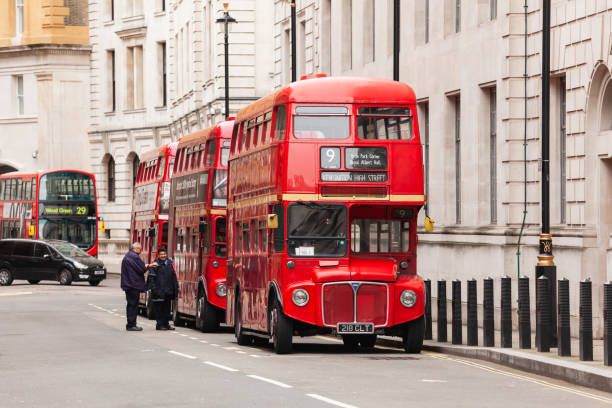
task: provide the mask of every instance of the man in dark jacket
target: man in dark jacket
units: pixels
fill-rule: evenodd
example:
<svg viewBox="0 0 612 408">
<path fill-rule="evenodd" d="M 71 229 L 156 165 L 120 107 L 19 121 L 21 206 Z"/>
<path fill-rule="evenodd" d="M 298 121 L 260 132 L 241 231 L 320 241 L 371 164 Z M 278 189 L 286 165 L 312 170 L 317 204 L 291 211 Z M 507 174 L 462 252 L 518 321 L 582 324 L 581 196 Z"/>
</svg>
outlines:
<svg viewBox="0 0 612 408">
<path fill-rule="evenodd" d="M 157 330 L 175 330 L 169 325 L 170 305 L 171 301 L 178 298 L 178 282 L 172 261 L 167 256 L 167 251 L 165 247 L 161 247 L 158 251 L 158 257 L 155 261 L 156 266 L 151 268 L 149 274 L 149 281 L 151 285 L 152 300 L 155 306 L 155 313 L 157 322 L 156 327 Z"/>
<path fill-rule="evenodd" d="M 145 284 L 144 275 L 147 269 L 151 266 L 156 266 L 156 264 L 150 264 L 146 265 L 139 256 L 141 252 L 141 244 L 136 242 L 131 245 L 131 250 L 123 257 L 121 268 L 121 289 L 125 291 L 127 301 L 126 312 L 127 321 L 126 330 L 131 331 L 141 331 L 142 327 L 137 326 L 136 323 L 140 293 L 146 291 Z"/>
</svg>

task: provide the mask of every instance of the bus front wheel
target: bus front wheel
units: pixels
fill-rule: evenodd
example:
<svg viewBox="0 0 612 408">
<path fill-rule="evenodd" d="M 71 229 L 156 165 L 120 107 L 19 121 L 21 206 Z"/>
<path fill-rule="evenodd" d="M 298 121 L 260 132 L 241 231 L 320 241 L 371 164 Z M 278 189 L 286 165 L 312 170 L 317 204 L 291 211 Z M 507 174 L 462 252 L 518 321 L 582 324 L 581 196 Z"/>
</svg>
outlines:
<svg viewBox="0 0 612 408">
<path fill-rule="evenodd" d="M 403 339 L 403 343 L 404 349 L 406 353 L 417 354 L 421 351 L 423 343 L 425 327 L 424 315 L 410 322 L 406 323 L 404 330 Z"/>
<path fill-rule="evenodd" d="M 202 332 L 213 332 L 217 330 L 219 326 L 219 322 L 217 320 L 217 316 L 213 306 L 207 302 L 206 294 L 202 293 L 197 297 L 196 319 L 195 321 L 196 329 L 198 329 Z"/>
<path fill-rule="evenodd" d="M 278 354 L 289 354 L 292 350 L 292 346 L 293 324 L 292 320 L 283 313 L 280 303 L 276 300 L 271 313 L 271 322 L 270 326 L 271 330 L 271 336 L 273 341 L 274 351 Z"/>
<path fill-rule="evenodd" d="M 236 290 L 236 300 L 234 310 L 234 322 L 235 336 L 238 344 L 242 346 L 251 345 L 253 338 L 250 336 L 243 334 L 242 328 L 241 313 L 241 308 L 240 303 L 238 299 L 239 294 Z"/>
</svg>

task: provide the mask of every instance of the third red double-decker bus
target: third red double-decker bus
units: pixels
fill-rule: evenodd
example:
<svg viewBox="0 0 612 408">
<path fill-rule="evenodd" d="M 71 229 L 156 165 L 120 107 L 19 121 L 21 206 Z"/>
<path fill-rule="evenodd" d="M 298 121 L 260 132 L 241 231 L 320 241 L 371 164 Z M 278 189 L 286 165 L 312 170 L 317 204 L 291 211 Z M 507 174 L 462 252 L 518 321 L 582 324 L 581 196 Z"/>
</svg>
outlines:
<svg viewBox="0 0 612 408">
<path fill-rule="evenodd" d="M 145 263 L 151 263 L 155 258 L 158 247 L 168 245 L 168 216 L 170 193 L 170 183 L 178 141 L 145 152 L 141 155 L 134 188 L 131 219 L 131 242 L 139 242 L 142 246 L 141 257 Z M 140 306 L 149 317 L 153 317 L 153 306 L 151 302 L 150 289 L 141 296 Z"/>
<path fill-rule="evenodd" d="M 172 181 L 170 212 L 170 239 L 169 254 L 174 258 L 175 268 L 179 282 L 179 299 L 173 310 L 175 324 L 180 324 L 184 319 L 195 320 L 195 328 L 205 331 L 214 331 L 225 318 L 226 226 L 227 166 L 233 124 L 230 120 L 184 137 L 179 141 L 174 175 Z"/>
<path fill-rule="evenodd" d="M 420 352 L 424 331 L 424 283 L 416 273 L 417 213 L 424 202 L 421 148 L 418 131 L 415 94 L 408 85 L 398 82 L 368 78 L 318 78 L 293 83 L 241 110 L 236 118 L 229 167 L 228 201 L 227 322 L 234 325 L 238 344 L 248 344 L 254 340 L 266 342 L 272 337 L 276 353 L 291 352 L 293 334 L 303 336 L 321 333 L 338 333 L 349 347 L 373 347 L 378 333 L 402 337 L 406 352 Z"/>
</svg>

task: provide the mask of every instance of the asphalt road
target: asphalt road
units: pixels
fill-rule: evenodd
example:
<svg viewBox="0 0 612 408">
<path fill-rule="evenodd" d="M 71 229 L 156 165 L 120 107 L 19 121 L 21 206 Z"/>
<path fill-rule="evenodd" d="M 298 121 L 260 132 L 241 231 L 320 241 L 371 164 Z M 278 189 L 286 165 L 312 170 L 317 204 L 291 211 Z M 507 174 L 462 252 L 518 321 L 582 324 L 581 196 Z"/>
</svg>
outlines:
<svg viewBox="0 0 612 408">
<path fill-rule="evenodd" d="M 0 287 L 0 407 L 312 407 L 556 407 L 600 407 L 612 405 L 612 396 L 559 381 L 524 373 L 493 364 L 434 353 L 407 355 L 397 349 L 378 346 L 371 352 L 347 352 L 340 341 L 334 338 L 317 337 L 298 339 L 293 355 L 278 356 L 269 348 L 243 347 L 236 345 L 232 330 L 227 328 L 220 333 L 204 334 L 186 327 L 171 332 L 155 331 L 153 323 L 139 316 L 143 332 L 125 332 L 125 301 L 116 278 L 110 278 L 97 287 L 79 283 L 66 288 L 54 283 L 31 285 L 18 280 L 9 287 Z"/>
</svg>

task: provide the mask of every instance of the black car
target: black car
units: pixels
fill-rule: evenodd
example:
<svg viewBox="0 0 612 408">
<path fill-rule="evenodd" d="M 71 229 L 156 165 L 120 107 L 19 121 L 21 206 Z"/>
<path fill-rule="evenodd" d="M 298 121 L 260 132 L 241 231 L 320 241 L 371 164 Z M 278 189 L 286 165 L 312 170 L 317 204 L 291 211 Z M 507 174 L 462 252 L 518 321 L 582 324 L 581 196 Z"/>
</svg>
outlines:
<svg viewBox="0 0 612 408">
<path fill-rule="evenodd" d="M 46 241 L 22 239 L 2 239 L 0 243 L 0 286 L 10 285 L 14 279 L 21 279 L 26 280 L 32 284 L 36 284 L 43 280 L 59 281 L 60 285 L 69 285 L 74 281 L 88 281 L 90 285 L 97 286 L 106 276 L 106 271 L 103 262 L 91 256 L 74 245 L 63 241 Z"/>
</svg>

